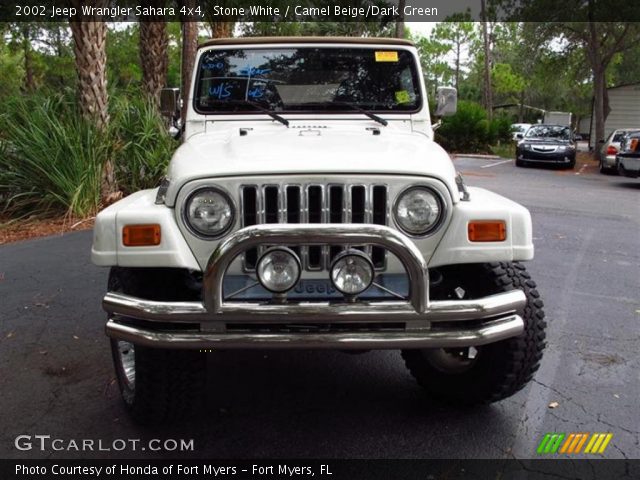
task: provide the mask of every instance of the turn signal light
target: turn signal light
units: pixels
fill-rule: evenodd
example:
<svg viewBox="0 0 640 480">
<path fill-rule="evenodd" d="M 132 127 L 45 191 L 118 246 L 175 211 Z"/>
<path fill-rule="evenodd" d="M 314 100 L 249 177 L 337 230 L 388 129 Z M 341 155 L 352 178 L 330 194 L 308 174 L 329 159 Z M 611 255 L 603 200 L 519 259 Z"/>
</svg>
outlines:
<svg viewBox="0 0 640 480">
<path fill-rule="evenodd" d="M 142 225 L 126 225 L 123 229 L 123 244 L 130 247 L 145 246 L 155 246 L 160 244 L 161 238 L 161 229 L 159 224 L 144 224 Z"/>
<path fill-rule="evenodd" d="M 471 242 L 489 242 L 504 241 L 506 238 L 506 225 L 505 221 L 499 220 L 478 220 L 469 222 L 468 227 L 468 237 Z"/>
</svg>

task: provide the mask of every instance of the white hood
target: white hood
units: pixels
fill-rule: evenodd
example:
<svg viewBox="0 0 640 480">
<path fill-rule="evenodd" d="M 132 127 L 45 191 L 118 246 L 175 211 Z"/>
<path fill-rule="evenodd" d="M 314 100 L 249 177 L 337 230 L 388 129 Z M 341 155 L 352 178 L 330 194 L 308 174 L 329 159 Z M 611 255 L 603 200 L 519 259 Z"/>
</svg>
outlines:
<svg viewBox="0 0 640 480">
<path fill-rule="evenodd" d="M 178 191 L 187 182 L 197 179 L 235 176 L 287 174 L 379 174 L 429 176 L 437 178 L 444 182 L 452 193 L 456 191 L 455 170 L 446 151 L 423 134 L 404 130 L 390 122 L 388 127 L 366 122 L 320 125 L 309 122 L 292 122 L 290 128 L 278 123 L 253 125 L 244 135 L 240 135 L 240 128 L 226 128 L 196 135 L 188 139 L 175 153 L 168 171 L 170 185 L 166 199 L 167 205 L 173 205 Z M 377 136 L 371 128 L 380 132 Z"/>
</svg>

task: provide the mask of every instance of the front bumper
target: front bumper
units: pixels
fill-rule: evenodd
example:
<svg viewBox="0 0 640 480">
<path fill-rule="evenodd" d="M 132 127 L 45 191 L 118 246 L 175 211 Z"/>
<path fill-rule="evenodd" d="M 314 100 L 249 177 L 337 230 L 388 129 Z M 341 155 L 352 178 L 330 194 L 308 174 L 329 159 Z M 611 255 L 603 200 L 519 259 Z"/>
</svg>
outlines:
<svg viewBox="0 0 640 480">
<path fill-rule="evenodd" d="M 576 155 L 575 150 L 571 151 L 554 152 L 550 153 L 537 152 L 532 150 L 528 150 L 518 149 L 516 156 L 517 159 L 528 163 L 553 164 L 568 164 L 575 161 Z"/>
<path fill-rule="evenodd" d="M 471 300 L 429 301 L 429 276 L 426 262 L 413 242 L 397 231 L 385 226 L 362 224 L 358 225 L 340 224 L 306 225 L 277 224 L 251 226 L 238 231 L 219 245 L 211 256 L 204 276 L 202 302 L 163 302 L 147 300 L 112 292 L 106 294 L 102 307 L 110 314 L 105 333 L 112 338 L 152 347 L 193 349 L 278 348 L 394 349 L 401 348 L 434 348 L 475 346 L 494 342 L 522 334 L 525 324 L 517 312 L 524 310 L 526 298 L 520 289 Z M 371 244 L 385 248 L 397 257 L 404 266 L 409 282 L 409 296 L 401 300 L 342 302 L 268 302 L 228 301 L 223 294 L 223 281 L 229 265 L 242 252 L 261 245 L 306 245 L 310 244 L 349 245 Z"/>
</svg>

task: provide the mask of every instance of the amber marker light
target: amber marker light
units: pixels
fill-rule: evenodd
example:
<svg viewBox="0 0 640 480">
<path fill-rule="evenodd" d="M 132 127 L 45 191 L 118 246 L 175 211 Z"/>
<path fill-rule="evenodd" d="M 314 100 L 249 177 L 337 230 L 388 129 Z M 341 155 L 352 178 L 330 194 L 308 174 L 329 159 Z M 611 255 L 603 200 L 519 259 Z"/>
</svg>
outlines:
<svg viewBox="0 0 640 480">
<path fill-rule="evenodd" d="M 470 221 L 468 225 L 468 237 L 471 242 L 495 242 L 504 241 L 506 238 L 506 222 L 501 220 L 477 220 L 473 221 Z"/>
<path fill-rule="evenodd" d="M 148 246 L 155 246 L 160 244 L 161 240 L 161 229 L 159 224 L 144 224 L 142 225 L 127 225 L 123 228 L 123 232 L 122 236 L 124 245 L 129 247 Z"/>
</svg>

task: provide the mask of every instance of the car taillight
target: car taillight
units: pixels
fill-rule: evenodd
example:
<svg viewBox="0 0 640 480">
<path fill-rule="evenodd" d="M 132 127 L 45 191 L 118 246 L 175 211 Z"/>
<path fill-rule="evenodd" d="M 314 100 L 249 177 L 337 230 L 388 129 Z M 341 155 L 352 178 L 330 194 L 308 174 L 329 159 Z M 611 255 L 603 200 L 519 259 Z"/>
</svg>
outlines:
<svg viewBox="0 0 640 480">
<path fill-rule="evenodd" d="M 617 148 L 611 145 L 609 145 L 607 149 L 606 155 L 616 155 L 618 152 Z"/>
</svg>

